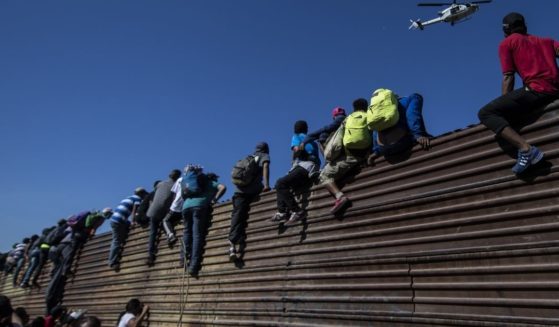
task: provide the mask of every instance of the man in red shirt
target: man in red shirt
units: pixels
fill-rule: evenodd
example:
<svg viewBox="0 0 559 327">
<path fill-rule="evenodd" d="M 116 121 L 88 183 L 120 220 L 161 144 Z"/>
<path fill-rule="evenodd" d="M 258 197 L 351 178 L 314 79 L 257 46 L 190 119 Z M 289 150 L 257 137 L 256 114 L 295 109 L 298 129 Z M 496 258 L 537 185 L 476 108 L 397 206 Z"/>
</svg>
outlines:
<svg viewBox="0 0 559 327">
<path fill-rule="evenodd" d="M 509 126 L 509 121 L 516 119 L 552 102 L 559 96 L 559 71 L 556 60 L 559 55 L 559 42 L 548 38 L 542 38 L 527 34 L 527 28 L 523 16 L 517 13 L 511 13 L 503 18 L 503 30 L 505 34 L 505 38 L 499 46 L 499 55 L 503 74 L 502 95 L 488 104 L 479 111 L 478 116 L 481 122 L 490 129 L 518 149 L 518 155 L 516 163 L 512 170 L 518 175 L 543 158 L 544 153 L 534 146 L 532 146 L 513 129 Z M 515 73 L 519 74 L 524 84 L 522 88 L 514 90 Z"/>
</svg>

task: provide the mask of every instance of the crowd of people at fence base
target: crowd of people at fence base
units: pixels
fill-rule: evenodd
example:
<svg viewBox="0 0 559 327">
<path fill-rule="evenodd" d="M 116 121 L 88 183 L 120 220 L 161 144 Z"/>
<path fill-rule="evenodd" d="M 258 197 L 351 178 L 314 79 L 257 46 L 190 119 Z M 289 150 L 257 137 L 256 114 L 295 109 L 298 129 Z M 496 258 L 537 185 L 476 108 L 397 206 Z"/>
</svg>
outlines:
<svg viewBox="0 0 559 327">
<path fill-rule="evenodd" d="M 197 275 L 212 206 L 227 191 L 215 174 L 204 172 L 201 166 L 187 165 L 183 174 L 178 170 L 173 170 L 166 181 L 157 181 L 151 193 L 140 187 L 130 196 L 122 200 L 114 210 L 86 211 L 61 220 L 55 225 L 14 245 L 11 251 L 0 256 L 0 267 L 7 273 L 13 273 L 13 284 L 25 288 L 36 284 L 47 259 L 54 263 L 47 293 L 47 309 L 51 309 L 59 303 L 64 284 L 76 252 L 106 219 L 110 219 L 112 238 L 108 263 L 111 268 L 118 270 L 123 249 L 131 226 L 140 225 L 150 228 L 148 247 L 147 264 L 151 266 L 155 264 L 157 250 L 155 240 L 162 225 L 169 244 L 173 245 L 178 240 L 173 225 L 182 218 L 184 226 L 180 255 L 181 263 L 191 275 Z M 339 182 L 364 164 L 373 165 L 378 156 L 391 156 L 408 151 L 416 144 L 427 150 L 430 146 L 430 136 L 426 131 L 422 115 L 423 99 L 418 93 L 399 98 L 391 90 L 379 89 L 374 92 L 370 102 L 361 98 L 353 101 L 353 112 L 349 114 L 340 106 L 333 109 L 330 124 L 309 133 L 306 121 L 296 121 L 291 141 L 292 163 L 286 175 L 278 179 L 275 186 L 277 193 L 277 211 L 270 220 L 288 226 L 296 223 L 305 217 L 305 210 L 295 199 L 294 193 L 310 186 L 315 182 L 324 186 L 334 198 L 332 214 L 340 214 L 350 204 L 350 200 L 339 187 Z M 512 125 L 556 99 L 559 93 L 559 71 L 556 60 L 559 55 L 559 41 L 528 35 L 523 15 L 512 13 L 503 18 L 503 30 L 506 36 L 499 46 L 499 55 L 503 72 L 502 95 L 482 108 L 478 115 L 481 122 L 519 151 L 513 173 L 520 174 L 543 158 L 543 153 L 520 136 Z M 232 171 L 234 190 L 228 255 L 234 261 L 242 257 L 246 236 L 245 232 L 250 206 L 262 192 L 269 191 L 270 148 L 263 142 L 257 145 L 253 154 L 238 161 Z M 524 86 L 514 91 L 514 73 L 520 74 Z M 19 280 L 25 262 L 29 263 L 21 280 Z M 321 169 L 321 154 L 326 163 Z"/>
<path fill-rule="evenodd" d="M 87 314 L 87 310 L 77 309 L 79 310 L 69 310 L 65 307 L 60 305 L 53 308 L 43 316 L 38 316 L 31 320 L 31 318 L 24 307 L 13 308 L 10 299 L 6 296 L 0 294 L 0 327 L 102 327 L 102 321 L 95 316 Z M 121 312 L 117 319 L 116 327 L 137 327 L 142 322 L 149 312 L 149 306 L 140 302 L 137 298 L 132 298 L 127 303 L 124 311 Z"/>
</svg>

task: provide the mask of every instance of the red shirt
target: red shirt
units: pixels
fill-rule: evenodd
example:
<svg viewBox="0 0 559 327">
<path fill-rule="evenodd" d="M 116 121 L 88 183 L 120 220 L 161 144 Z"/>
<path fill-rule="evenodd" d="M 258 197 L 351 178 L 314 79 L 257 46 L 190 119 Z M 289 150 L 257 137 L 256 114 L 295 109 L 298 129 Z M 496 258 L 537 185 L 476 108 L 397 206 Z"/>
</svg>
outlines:
<svg viewBox="0 0 559 327">
<path fill-rule="evenodd" d="M 499 46 L 499 55 L 503 73 L 518 73 L 522 79 L 524 84 L 537 92 L 547 94 L 555 94 L 559 93 L 559 71 L 556 60 L 556 49 L 559 48 L 559 42 L 548 38 L 541 38 L 536 36 L 513 33 L 502 41 Z"/>
</svg>

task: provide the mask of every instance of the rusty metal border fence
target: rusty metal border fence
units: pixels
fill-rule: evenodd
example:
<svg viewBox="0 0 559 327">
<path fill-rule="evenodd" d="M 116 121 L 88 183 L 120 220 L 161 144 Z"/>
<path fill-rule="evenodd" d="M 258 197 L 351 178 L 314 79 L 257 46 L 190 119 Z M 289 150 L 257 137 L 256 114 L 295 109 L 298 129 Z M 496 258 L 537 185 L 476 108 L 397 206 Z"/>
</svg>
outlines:
<svg viewBox="0 0 559 327">
<path fill-rule="evenodd" d="M 339 219 L 328 213 L 333 200 L 322 187 L 314 187 L 308 199 L 308 217 L 300 224 L 287 228 L 268 222 L 275 209 L 275 192 L 266 193 L 251 208 L 243 267 L 229 262 L 226 252 L 231 209 L 230 202 L 215 206 L 206 244 L 202 269 L 198 279 L 186 278 L 178 262 L 178 247 L 171 248 L 161 239 L 156 265 L 150 268 L 146 266 L 147 232 L 138 228 L 131 233 L 124 250 L 121 271 L 116 273 L 107 267 L 110 234 L 98 235 L 86 245 L 74 267 L 75 273 L 66 286 L 64 304 L 74 308 L 84 308 L 101 318 L 104 326 L 114 325 L 129 298 L 138 297 L 150 305 L 149 326 L 237 326 L 241 325 L 264 326 L 409 326 L 555 326 L 559 325 L 559 147 L 559 104 L 557 100 L 539 121 L 522 129 L 524 137 L 546 152 L 546 161 L 519 179 L 509 171 L 514 162 L 510 147 L 497 145 L 494 135 L 479 124 L 435 138 L 430 152 L 415 148 L 407 160 L 391 163 L 381 158 L 373 168 L 366 168 L 343 188 L 353 202 L 352 207 Z M 9 295 L 17 305 L 24 305 L 34 314 L 42 313 L 44 304 L 42 290 L 12 289 L 8 280 L 3 277 L 0 292 Z M 45 286 L 48 279 L 46 268 L 40 281 Z"/>
</svg>

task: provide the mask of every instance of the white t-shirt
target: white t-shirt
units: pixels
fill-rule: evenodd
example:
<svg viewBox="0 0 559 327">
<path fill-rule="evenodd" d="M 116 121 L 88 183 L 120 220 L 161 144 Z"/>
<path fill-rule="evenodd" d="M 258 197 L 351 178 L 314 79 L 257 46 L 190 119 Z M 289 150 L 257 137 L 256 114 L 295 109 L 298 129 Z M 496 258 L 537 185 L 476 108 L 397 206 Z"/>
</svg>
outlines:
<svg viewBox="0 0 559 327">
<path fill-rule="evenodd" d="M 118 327 L 127 327 L 128 323 L 131 319 L 135 318 L 135 316 L 133 314 L 129 313 L 125 313 L 121 318 L 119 322 Z"/>
<path fill-rule="evenodd" d="M 174 192 L 176 195 L 170 207 L 170 210 L 174 212 L 180 213 L 182 210 L 184 200 L 183 199 L 181 193 L 181 187 L 182 177 L 180 177 L 175 183 L 171 189 L 171 192 Z"/>
</svg>

